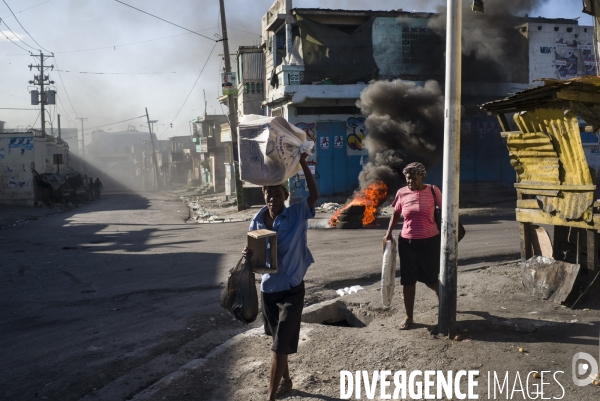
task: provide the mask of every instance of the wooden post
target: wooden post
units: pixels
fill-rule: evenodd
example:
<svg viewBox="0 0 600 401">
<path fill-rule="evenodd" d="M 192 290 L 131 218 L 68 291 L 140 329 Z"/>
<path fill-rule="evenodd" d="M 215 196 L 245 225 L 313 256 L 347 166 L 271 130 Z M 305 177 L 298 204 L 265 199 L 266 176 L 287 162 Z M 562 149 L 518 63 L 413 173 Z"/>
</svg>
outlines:
<svg viewBox="0 0 600 401">
<path fill-rule="evenodd" d="M 587 229 L 587 260 L 588 276 L 588 280 L 590 284 L 598 272 L 598 253 L 597 244 L 598 234 L 595 230 L 591 230 Z"/>
<path fill-rule="evenodd" d="M 520 223 L 520 233 L 521 255 L 521 269 L 523 272 L 525 265 L 526 261 L 533 256 L 531 240 L 531 223 Z"/>
</svg>

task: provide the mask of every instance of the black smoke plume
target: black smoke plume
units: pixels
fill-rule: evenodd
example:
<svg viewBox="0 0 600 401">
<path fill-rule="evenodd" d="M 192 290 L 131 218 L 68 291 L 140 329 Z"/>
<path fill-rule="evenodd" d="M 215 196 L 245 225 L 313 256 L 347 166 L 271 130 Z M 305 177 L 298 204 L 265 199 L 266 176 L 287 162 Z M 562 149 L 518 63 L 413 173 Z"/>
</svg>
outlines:
<svg viewBox="0 0 600 401">
<path fill-rule="evenodd" d="M 362 188 L 375 181 L 382 181 L 388 186 L 390 195 L 394 193 L 404 181 L 402 170 L 408 163 L 416 161 L 421 162 L 427 167 L 442 159 L 443 134 L 444 116 L 443 118 L 444 100 L 442 90 L 436 81 L 428 81 L 424 86 L 420 86 L 411 81 L 396 80 L 389 82 L 380 81 L 372 84 L 362 92 L 357 105 L 367 117 L 365 124 L 368 130 L 366 143 L 369 153 L 369 160 L 358 177 Z"/>
</svg>

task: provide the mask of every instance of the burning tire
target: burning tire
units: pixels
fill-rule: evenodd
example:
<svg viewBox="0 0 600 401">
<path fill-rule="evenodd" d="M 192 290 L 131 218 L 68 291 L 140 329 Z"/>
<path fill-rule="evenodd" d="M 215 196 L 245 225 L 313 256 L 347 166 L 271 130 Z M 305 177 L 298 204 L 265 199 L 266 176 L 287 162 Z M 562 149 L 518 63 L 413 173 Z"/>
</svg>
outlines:
<svg viewBox="0 0 600 401">
<path fill-rule="evenodd" d="M 340 212 L 340 216 L 345 215 L 359 215 L 357 214 L 363 215 L 365 211 L 365 206 L 363 205 L 352 205 Z"/>
<path fill-rule="evenodd" d="M 337 221 L 336 226 L 337 229 L 358 229 L 363 228 L 362 219 L 359 221 L 352 221 L 348 222 L 344 221 Z"/>
<path fill-rule="evenodd" d="M 337 222 L 354 223 L 358 223 L 359 221 L 362 225 L 362 223 L 364 216 L 361 212 L 361 214 L 340 214 L 337 218 Z"/>
</svg>

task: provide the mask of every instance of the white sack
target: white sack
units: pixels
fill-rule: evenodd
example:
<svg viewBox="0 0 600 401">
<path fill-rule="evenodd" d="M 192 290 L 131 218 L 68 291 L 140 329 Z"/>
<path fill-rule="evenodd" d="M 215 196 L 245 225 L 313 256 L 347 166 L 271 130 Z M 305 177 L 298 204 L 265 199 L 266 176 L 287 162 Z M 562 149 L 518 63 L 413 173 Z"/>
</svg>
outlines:
<svg viewBox="0 0 600 401">
<path fill-rule="evenodd" d="M 241 180 L 257 185 L 265 186 L 280 185 L 299 172 L 301 167 L 299 163 L 301 152 L 310 154 L 314 144 L 313 140 L 308 140 L 304 131 L 290 124 L 283 117 L 269 117 L 257 115 L 246 115 L 240 120 L 238 146 L 239 152 L 240 174 Z"/>
<path fill-rule="evenodd" d="M 396 242 L 393 240 L 386 242 L 383 258 L 382 269 L 381 284 L 382 302 L 384 306 L 389 307 L 393 297 L 395 286 L 396 265 L 397 253 Z"/>
</svg>

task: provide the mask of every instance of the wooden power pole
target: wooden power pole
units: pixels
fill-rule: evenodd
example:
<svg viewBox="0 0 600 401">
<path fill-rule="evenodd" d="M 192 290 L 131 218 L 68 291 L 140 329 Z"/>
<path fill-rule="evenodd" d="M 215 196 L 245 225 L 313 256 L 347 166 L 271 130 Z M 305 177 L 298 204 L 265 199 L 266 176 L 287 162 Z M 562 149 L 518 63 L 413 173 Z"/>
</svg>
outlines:
<svg viewBox="0 0 600 401">
<path fill-rule="evenodd" d="M 440 279 L 438 329 L 439 333 L 452 338 L 456 333 L 457 295 L 458 225 L 460 170 L 460 146 L 461 106 L 462 34 L 462 0 L 447 0 L 446 65 L 445 96 L 444 148 L 443 155 L 443 186 L 442 209 Z"/>
<path fill-rule="evenodd" d="M 243 187 L 239 171 L 238 144 L 238 133 L 237 110 L 236 98 L 232 94 L 228 94 L 229 120 L 232 138 L 232 148 L 234 164 L 234 170 L 236 186 L 237 210 L 241 211 L 245 209 L 245 204 L 243 194 Z M 224 0 L 219 0 L 220 4 L 220 10 L 222 30 L 222 37 L 225 66 L 225 73 L 231 73 L 231 63 L 229 53 L 227 30 L 224 4 Z"/>
</svg>

